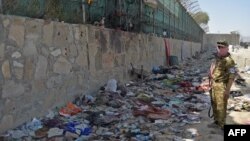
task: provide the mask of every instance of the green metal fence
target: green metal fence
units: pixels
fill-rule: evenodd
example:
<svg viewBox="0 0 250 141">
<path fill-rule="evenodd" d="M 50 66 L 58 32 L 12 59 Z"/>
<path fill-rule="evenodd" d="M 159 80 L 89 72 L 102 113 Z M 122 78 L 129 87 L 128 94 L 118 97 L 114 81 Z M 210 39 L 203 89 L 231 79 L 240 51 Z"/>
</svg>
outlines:
<svg viewBox="0 0 250 141">
<path fill-rule="evenodd" d="M 162 36 L 191 41 L 201 42 L 203 37 L 204 32 L 202 29 L 187 12 L 185 8 L 176 0 L 154 0 L 158 3 L 156 7 L 155 5 L 146 3 L 144 0 L 97 0 L 99 1 L 94 1 L 92 5 L 86 5 L 87 21 L 85 22 L 93 24 L 95 21 L 99 21 L 102 17 L 106 18 L 105 26 L 109 28 L 118 28 L 123 30 L 135 32 L 152 33 Z M 133 25 L 132 27 L 129 25 Z"/>
<path fill-rule="evenodd" d="M 48 18 L 53 20 L 64 21 L 70 23 L 84 23 L 93 24 L 98 21 L 105 17 L 105 27 L 119 29 L 132 32 L 136 32 L 151 33 L 161 36 L 197 42 L 201 42 L 203 37 L 204 32 L 201 28 L 187 12 L 183 6 L 176 0 L 93 0 L 90 5 L 88 2 L 90 0 L 2 0 L 3 10 L 3 14 L 8 14 L 26 16 L 36 18 L 42 18 L 46 19 Z"/>
<path fill-rule="evenodd" d="M 44 1 L 42 0 L 2 0 L 3 10 L 4 14 L 11 14 L 23 16 L 33 17 L 37 17 L 42 16 L 42 15 L 44 12 Z"/>
<path fill-rule="evenodd" d="M 64 21 L 70 23 L 83 23 L 83 18 L 82 4 L 82 0 L 45 0 L 45 10 L 44 14 L 45 18 L 50 18 L 55 19 L 60 21 Z"/>
<path fill-rule="evenodd" d="M 82 9 L 82 0 L 2 0 L 3 10 L 3 14 L 16 15 L 25 16 L 35 18 L 40 18 L 49 19 L 68 22 L 71 23 L 81 23 L 83 22 L 82 15 L 83 14 Z"/>
</svg>

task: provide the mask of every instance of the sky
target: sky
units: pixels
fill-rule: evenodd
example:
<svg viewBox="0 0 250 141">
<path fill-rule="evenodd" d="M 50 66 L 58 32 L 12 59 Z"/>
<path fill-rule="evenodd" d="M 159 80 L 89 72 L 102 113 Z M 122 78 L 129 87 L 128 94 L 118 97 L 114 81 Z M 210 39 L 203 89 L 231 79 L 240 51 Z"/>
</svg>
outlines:
<svg viewBox="0 0 250 141">
<path fill-rule="evenodd" d="M 202 11 L 207 12 L 210 19 L 208 23 L 209 29 L 209 33 L 229 33 L 232 31 L 238 31 L 243 38 L 246 38 L 250 40 L 250 0 L 198 0 L 199 5 Z"/>
</svg>

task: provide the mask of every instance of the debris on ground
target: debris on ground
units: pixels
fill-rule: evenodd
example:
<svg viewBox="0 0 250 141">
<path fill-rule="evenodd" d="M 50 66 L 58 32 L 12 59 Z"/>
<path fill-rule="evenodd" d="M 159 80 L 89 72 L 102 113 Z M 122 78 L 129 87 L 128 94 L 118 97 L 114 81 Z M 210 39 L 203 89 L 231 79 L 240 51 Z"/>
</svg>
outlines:
<svg viewBox="0 0 250 141">
<path fill-rule="evenodd" d="M 201 123 L 202 119 L 199 113 L 209 108 L 210 104 L 210 99 L 208 93 L 209 87 L 208 82 L 207 72 L 209 64 L 204 67 L 204 60 L 208 60 L 211 55 L 201 56 L 197 59 L 190 59 L 186 62 L 184 62 L 178 66 L 154 66 L 151 73 L 146 72 L 142 67 L 137 69 L 131 64 L 132 69 L 130 74 L 137 75 L 136 79 L 123 84 L 114 79 L 110 79 L 95 95 L 83 95 L 78 97 L 71 102 L 70 100 L 64 107 L 51 110 L 45 117 L 35 118 L 31 121 L 15 129 L 7 131 L 1 138 L 8 140 L 14 139 L 31 140 L 50 140 L 63 139 L 79 141 L 90 140 L 102 140 L 123 141 L 127 140 L 138 141 L 163 140 L 193 140 L 200 136 L 199 131 L 193 128 L 186 129 L 187 126 Z M 240 91 L 231 91 L 232 99 L 229 103 L 229 110 L 241 111 L 240 110 L 250 111 L 250 94 L 244 94 Z M 243 80 L 238 81 L 243 83 Z"/>
</svg>

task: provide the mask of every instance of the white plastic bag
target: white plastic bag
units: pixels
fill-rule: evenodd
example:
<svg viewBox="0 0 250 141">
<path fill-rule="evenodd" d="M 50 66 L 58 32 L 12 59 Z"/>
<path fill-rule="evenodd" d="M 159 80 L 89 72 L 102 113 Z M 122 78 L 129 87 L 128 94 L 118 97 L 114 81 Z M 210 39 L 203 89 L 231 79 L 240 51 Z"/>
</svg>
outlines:
<svg viewBox="0 0 250 141">
<path fill-rule="evenodd" d="M 108 82 L 106 87 L 105 88 L 106 91 L 116 92 L 117 88 L 117 81 L 114 79 L 110 79 Z"/>
</svg>

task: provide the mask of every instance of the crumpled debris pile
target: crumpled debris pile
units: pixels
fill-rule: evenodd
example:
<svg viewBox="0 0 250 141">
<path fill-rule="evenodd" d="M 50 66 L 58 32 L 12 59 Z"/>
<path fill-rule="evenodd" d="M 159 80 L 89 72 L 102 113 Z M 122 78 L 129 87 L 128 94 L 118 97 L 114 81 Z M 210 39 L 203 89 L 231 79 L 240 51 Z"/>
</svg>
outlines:
<svg viewBox="0 0 250 141">
<path fill-rule="evenodd" d="M 239 86 L 246 87 L 246 83 L 245 79 L 239 78 L 235 80 L 235 84 Z"/>
<path fill-rule="evenodd" d="M 250 110 L 250 94 L 245 94 L 243 95 L 242 93 L 242 95 L 235 97 L 229 101 L 228 105 L 228 109 L 234 111 L 245 111 L 249 112 Z"/>
<path fill-rule="evenodd" d="M 250 66 L 245 66 L 244 70 L 241 72 L 245 73 L 250 74 Z"/>
<path fill-rule="evenodd" d="M 240 72 L 239 75 L 240 76 L 236 78 L 234 85 L 235 85 L 235 89 L 231 90 L 230 93 L 230 98 L 228 102 L 228 110 L 232 111 L 243 112 L 249 112 L 250 110 L 250 96 L 249 91 L 249 78 L 250 80 L 249 74 L 248 74 L 244 72 Z M 248 70 L 248 67 L 244 68 L 247 70 Z"/>
</svg>

